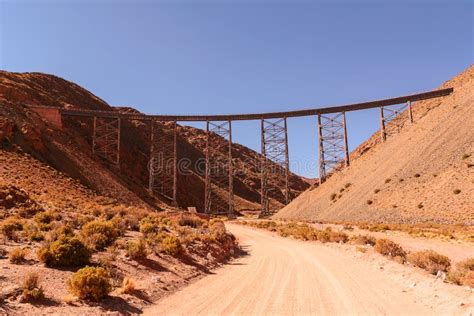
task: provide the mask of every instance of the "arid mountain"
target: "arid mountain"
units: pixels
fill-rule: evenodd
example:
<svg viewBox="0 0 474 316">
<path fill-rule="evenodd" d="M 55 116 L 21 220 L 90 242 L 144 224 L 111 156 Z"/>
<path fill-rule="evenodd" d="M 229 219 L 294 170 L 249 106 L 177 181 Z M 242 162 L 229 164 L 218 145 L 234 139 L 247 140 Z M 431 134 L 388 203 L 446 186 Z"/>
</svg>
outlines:
<svg viewBox="0 0 474 316">
<path fill-rule="evenodd" d="M 99 194 L 109 196 L 127 204 L 144 205 L 161 208 L 168 208 L 169 201 L 159 196 L 151 196 L 146 189 L 148 184 L 149 134 L 149 125 L 140 121 L 124 121 L 122 124 L 120 160 L 120 168 L 113 167 L 91 154 L 92 136 L 92 123 L 90 119 L 69 118 L 64 120 L 64 129 L 60 130 L 44 121 L 39 116 L 29 109 L 27 105 L 36 105 L 67 108 L 99 110 L 137 111 L 128 107 L 113 107 L 80 86 L 55 76 L 39 73 L 13 73 L 0 71 L 0 139 L 2 150 L 22 151 L 79 181 Z M 260 160 L 259 154 L 243 146 L 235 144 L 233 152 L 235 166 L 234 189 L 236 209 L 258 209 L 260 198 L 259 192 L 260 186 L 259 172 L 253 162 Z M 203 211 L 204 195 L 204 177 L 193 168 L 190 173 L 178 175 L 178 203 L 180 207 L 196 206 L 199 211 Z M 203 131 L 190 127 L 178 126 L 178 158 L 185 157 L 194 162 L 204 158 L 205 137 Z M 290 178 L 290 187 L 295 196 L 310 186 L 304 179 L 292 174 Z M 275 190 L 282 190 L 283 177 L 269 184 Z M 216 146 L 224 148 L 224 139 L 217 138 Z M 284 201 L 282 192 L 280 201 Z"/>
<path fill-rule="evenodd" d="M 351 153 L 351 166 L 336 173 L 320 186 L 304 193 L 274 216 L 280 218 L 328 221 L 343 221 L 360 222 L 365 221 L 417 223 L 426 222 L 474 224 L 474 65 L 452 79 L 444 83 L 441 88 L 454 87 L 454 93 L 446 97 L 413 103 L 414 124 L 405 123 L 399 132 L 382 143 L 378 132 Z"/>
</svg>

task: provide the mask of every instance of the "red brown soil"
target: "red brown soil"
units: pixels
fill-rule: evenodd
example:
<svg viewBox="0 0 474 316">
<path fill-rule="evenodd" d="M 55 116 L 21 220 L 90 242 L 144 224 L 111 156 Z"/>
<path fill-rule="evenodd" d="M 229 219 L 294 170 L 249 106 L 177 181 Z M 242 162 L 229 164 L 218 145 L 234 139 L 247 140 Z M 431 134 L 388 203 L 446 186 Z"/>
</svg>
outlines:
<svg viewBox="0 0 474 316">
<path fill-rule="evenodd" d="M 474 225 L 474 65 L 470 67 L 454 78 L 444 83 L 440 88 L 454 87 L 454 93 L 446 97 L 413 103 L 414 124 L 410 125 L 406 120 L 400 132 L 388 138 L 386 142 L 381 143 L 379 132 L 375 134 L 351 153 L 351 166 L 333 175 L 319 187 L 305 192 L 275 215 L 276 218 L 327 221 L 404 223 L 411 224 L 427 222 Z M 407 117 L 405 113 L 399 120 Z"/>
</svg>

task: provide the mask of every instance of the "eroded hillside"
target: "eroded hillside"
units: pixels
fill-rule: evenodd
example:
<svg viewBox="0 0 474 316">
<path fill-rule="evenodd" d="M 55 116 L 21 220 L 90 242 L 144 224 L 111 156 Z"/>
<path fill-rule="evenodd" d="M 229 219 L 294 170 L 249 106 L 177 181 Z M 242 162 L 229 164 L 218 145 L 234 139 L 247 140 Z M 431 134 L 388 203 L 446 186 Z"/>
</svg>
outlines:
<svg viewBox="0 0 474 316">
<path fill-rule="evenodd" d="M 304 193 L 280 211 L 275 217 L 283 218 L 328 221 L 377 222 L 396 222 L 413 223 L 426 222 L 474 224 L 474 66 L 471 66 L 462 73 L 443 84 L 441 88 L 454 87 L 454 93 L 446 97 L 413 103 L 414 124 L 405 123 L 400 132 L 388 138 L 386 142 L 382 143 L 378 132 L 351 153 L 351 166 L 336 173 L 319 187 Z"/>
</svg>

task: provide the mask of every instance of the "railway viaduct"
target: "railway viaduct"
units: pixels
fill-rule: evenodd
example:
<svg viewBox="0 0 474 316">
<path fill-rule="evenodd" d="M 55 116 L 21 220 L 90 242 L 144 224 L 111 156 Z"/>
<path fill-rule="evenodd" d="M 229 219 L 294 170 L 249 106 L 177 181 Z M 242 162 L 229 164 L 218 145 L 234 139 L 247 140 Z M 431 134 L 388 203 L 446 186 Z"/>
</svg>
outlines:
<svg viewBox="0 0 474 316">
<path fill-rule="evenodd" d="M 281 112 L 225 115 L 152 115 L 121 113 L 114 111 L 101 111 L 33 106 L 29 107 L 55 126 L 61 127 L 63 117 L 90 117 L 93 121 L 93 129 L 92 152 L 120 168 L 120 152 L 121 124 L 122 120 L 137 120 L 149 122 L 150 127 L 149 180 L 148 189 L 151 194 L 158 194 L 167 198 L 175 205 L 177 200 L 177 181 L 178 177 L 177 158 L 177 122 L 206 122 L 205 177 L 205 213 L 212 214 L 233 214 L 232 121 L 259 120 L 261 127 L 261 159 L 260 164 L 261 186 L 261 212 L 263 216 L 273 212 L 270 201 L 272 194 L 267 185 L 270 178 L 280 171 L 285 177 L 285 203 L 289 203 L 290 198 L 288 178 L 289 174 L 289 163 L 287 125 L 287 119 L 305 116 L 316 116 L 318 129 L 318 156 L 320 181 L 324 182 L 330 173 L 341 167 L 350 166 L 345 112 L 376 108 L 380 108 L 380 135 L 382 142 L 400 127 L 389 122 L 403 114 L 405 119 L 413 124 L 412 102 L 446 96 L 454 92 L 451 88 L 386 99 L 330 107 Z M 210 145 L 214 137 L 223 137 L 229 146 L 224 156 L 220 150 Z M 225 198 L 217 199 L 217 194 L 224 194 Z M 276 164 L 278 168 L 270 168 Z"/>
</svg>

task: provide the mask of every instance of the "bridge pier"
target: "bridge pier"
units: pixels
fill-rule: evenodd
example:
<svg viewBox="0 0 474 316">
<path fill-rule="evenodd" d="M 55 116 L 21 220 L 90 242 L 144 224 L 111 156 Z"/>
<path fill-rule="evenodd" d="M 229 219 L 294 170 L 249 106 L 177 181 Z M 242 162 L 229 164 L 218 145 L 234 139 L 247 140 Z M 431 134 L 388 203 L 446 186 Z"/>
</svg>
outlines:
<svg viewBox="0 0 474 316">
<path fill-rule="evenodd" d="M 380 107 L 380 130 L 381 140 L 385 141 L 389 135 L 390 136 L 399 132 L 407 119 L 403 119 L 403 114 L 404 116 L 406 111 L 408 121 L 412 124 L 413 122 L 413 118 L 411 101 L 407 101 L 406 103 Z"/>
<path fill-rule="evenodd" d="M 234 211 L 233 180 L 232 145 L 232 125 L 230 120 L 226 121 L 214 122 L 206 121 L 206 147 L 205 180 L 205 212 L 210 215 L 224 215 L 232 216 Z M 227 141 L 228 144 L 227 149 L 222 150 L 217 144 L 219 136 Z"/>
<path fill-rule="evenodd" d="M 348 146 L 346 122 L 345 112 L 341 112 L 337 113 L 318 114 L 318 134 L 319 138 L 318 142 L 319 158 L 319 165 L 320 183 L 324 182 L 329 174 L 337 169 L 342 167 L 343 163 L 346 167 L 350 165 Z"/>
<path fill-rule="evenodd" d="M 281 192 L 274 192 L 268 187 L 269 181 L 277 175 L 284 175 L 283 191 L 285 205 L 289 203 L 291 196 L 289 181 L 289 157 L 288 146 L 287 119 L 286 117 L 278 119 L 261 119 L 261 160 L 260 164 L 261 172 L 261 211 L 262 215 L 266 215 L 272 213 L 271 199 L 279 200 L 281 196 Z"/>
<path fill-rule="evenodd" d="M 117 117 L 107 117 L 93 116 L 93 136 L 92 153 L 118 166 L 120 163 L 120 143 L 121 123 L 121 119 Z"/>
<path fill-rule="evenodd" d="M 149 190 L 151 194 L 159 194 L 171 200 L 173 205 L 177 206 L 177 125 L 176 121 L 170 122 L 160 122 L 162 126 L 157 126 L 158 121 L 151 120 L 150 147 L 149 170 Z"/>
</svg>

